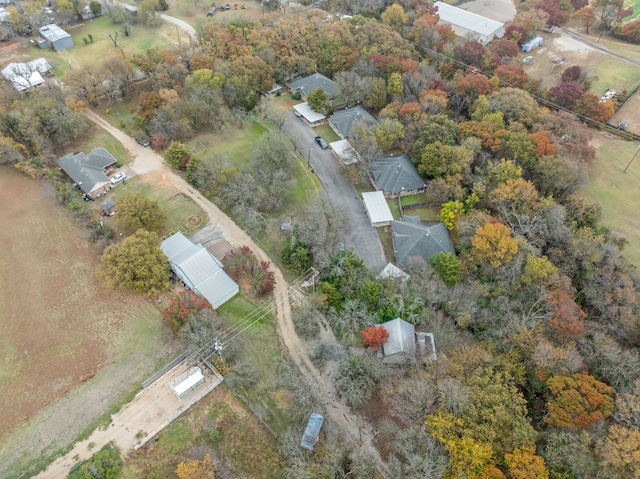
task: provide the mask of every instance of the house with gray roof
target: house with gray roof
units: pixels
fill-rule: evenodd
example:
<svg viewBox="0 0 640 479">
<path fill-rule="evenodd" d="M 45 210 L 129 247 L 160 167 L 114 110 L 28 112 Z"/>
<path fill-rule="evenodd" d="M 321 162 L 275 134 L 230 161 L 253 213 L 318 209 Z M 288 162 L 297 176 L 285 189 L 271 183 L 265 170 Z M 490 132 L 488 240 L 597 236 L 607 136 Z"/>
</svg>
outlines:
<svg viewBox="0 0 640 479">
<path fill-rule="evenodd" d="M 387 341 L 383 346 L 383 363 L 395 364 L 413 361 L 416 351 L 415 326 L 399 317 L 381 324 L 389 334 Z"/>
<path fill-rule="evenodd" d="M 391 221 L 392 238 L 395 256 L 397 264 L 401 266 L 408 264 L 412 258 L 417 258 L 428 261 L 431 256 L 441 252 L 446 252 L 455 253 L 455 249 L 448 230 L 444 223 L 431 221 L 423 221 L 417 216 L 413 216 L 405 215 L 402 220 L 397 220 Z"/>
<path fill-rule="evenodd" d="M 105 148 L 97 148 L 88 154 L 82 152 L 76 153 L 70 153 L 63 157 L 58 159 L 57 163 L 62 169 L 80 188 L 83 192 L 95 197 L 102 195 L 111 189 L 111 182 L 106 174 L 106 170 L 114 165 L 118 161 Z"/>
<path fill-rule="evenodd" d="M 239 292 L 239 285 L 224 271 L 222 263 L 203 246 L 192 242 L 181 233 L 176 233 L 163 241 L 160 247 L 167 257 L 172 270 L 182 281 L 187 287 L 206 299 L 215 310 Z"/>
<path fill-rule="evenodd" d="M 372 162 L 369 171 L 370 176 L 372 183 L 377 190 L 384 192 L 385 197 L 390 198 L 394 198 L 401 196 L 416 194 L 424 191 L 426 187 L 426 182 L 419 174 L 415 166 L 407 154 L 402 155 L 379 158 Z"/>
<path fill-rule="evenodd" d="M 290 82 L 286 83 L 286 85 L 292 93 L 293 92 L 298 91 L 305 98 L 310 92 L 322 87 L 327 94 L 329 99 L 332 99 L 340 93 L 340 87 L 336 82 L 317 72 L 306 77 L 294 79 Z"/>
<path fill-rule="evenodd" d="M 353 108 L 348 108 L 335 112 L 333 115 L 329 117 L 329 124 L 334 131 L 343 139 L 347 139 L 351 137 L 355 125 L 363 122 L 368 125 L 373 125 L 379 123 L 363 106 L 359 105 Z"/>
<path fill-rule="evenodd" d="M 45 48 L 50 47 L 57 51 L 68 49 L 73 47 L 74 43 L 71 35 L 55 24 L 49 24 L 39 28 L 39 32 L 42 37 L 47 40 Z M 41 48 L 43 48 L 41 43 Z"/>
</svg>

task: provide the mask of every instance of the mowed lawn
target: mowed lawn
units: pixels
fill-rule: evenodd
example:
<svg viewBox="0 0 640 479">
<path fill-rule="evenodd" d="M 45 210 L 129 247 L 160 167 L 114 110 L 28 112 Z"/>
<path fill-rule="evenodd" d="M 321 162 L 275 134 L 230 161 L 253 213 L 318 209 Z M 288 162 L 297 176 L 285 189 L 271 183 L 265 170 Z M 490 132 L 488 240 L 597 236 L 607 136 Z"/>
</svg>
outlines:
<svg viewBox="0 0 640 479">
<path fill-rule="evenodd" d="M 639 146 L 637 142 L 631 142 L 597 133 L 594 135 L 597 149 L 597 157 L 592 166 L 591 177 L 585 189 L 590 196 L 602 206 L 602 223 L 610 227 L 613 231 L 622 235 L 629 241 L 623 251 L 624 256 L 634 265 L 640 266 L 640 197 L 638 193 L 640 186 L 640 157 Z M 624 170 L 636 153 L 639 153 L 626 172 Z"/>
<path fill-rule="evenodd" d="M 3 392 L 0 409 L 5 412 L 0 418 L 0 477 L 32 477 L 34 471 L 46 464 L 49 458 L 72 443 L 78 436 L 136 384 L 154 371 L 158 364 L 166 359 L 168 353 L 158 308 L 145 297 L 109 288 L 99 279 L 100 253 L 99 247 L 88 240 L 84 231 L 57 203 L 42 185 L 7 165 L 0 168 L 0 217 L 3 227 L 0 231 L 0 298 L 2 337 L 0 341 L 0 387 Z M 74 397 L 82 396 L 84 405 L 45 414 L 42 409 L 62 403 L 72 391 Z"/>
</svg>

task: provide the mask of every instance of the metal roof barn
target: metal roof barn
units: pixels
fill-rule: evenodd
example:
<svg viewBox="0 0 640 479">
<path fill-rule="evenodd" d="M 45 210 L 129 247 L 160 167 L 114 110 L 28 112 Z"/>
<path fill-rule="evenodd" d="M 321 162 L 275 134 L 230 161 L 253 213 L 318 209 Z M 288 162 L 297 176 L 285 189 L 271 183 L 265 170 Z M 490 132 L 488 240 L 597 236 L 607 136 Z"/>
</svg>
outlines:
<svg viewBox="0 0 640 479">
<path fill-rule="evenodd" d="M 485 45 L 491 42 L 494 38 L 501 38 L 504 34 L 504 24 L 502 23 L 441 2 L 438 1 L 433 4 L 437 9 L 437 13 L 441 22 L 450 25 L 458 37 L 475 40 Z"/>
</svg>

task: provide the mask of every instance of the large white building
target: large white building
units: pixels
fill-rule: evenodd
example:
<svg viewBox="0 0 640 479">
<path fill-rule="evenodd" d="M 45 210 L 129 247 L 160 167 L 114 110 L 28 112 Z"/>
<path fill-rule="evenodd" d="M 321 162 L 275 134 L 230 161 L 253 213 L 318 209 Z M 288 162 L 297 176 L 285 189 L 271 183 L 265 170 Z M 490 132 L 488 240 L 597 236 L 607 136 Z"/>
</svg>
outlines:
<svg viewBox="0 0 640 479">
<path fill-rule="evenodd" d="M 440 19 L 440 23 L 444 23 L 449 24 L 457 36 L 463 38 L 477 41 L 485 45 L 489 43 L 495 38 L 502 38 L 505 32 L 503 23 L 470 12 L 447 4 L 437 0 L 434 4 L 437 9 L 437 13 Z"/>
</svg>

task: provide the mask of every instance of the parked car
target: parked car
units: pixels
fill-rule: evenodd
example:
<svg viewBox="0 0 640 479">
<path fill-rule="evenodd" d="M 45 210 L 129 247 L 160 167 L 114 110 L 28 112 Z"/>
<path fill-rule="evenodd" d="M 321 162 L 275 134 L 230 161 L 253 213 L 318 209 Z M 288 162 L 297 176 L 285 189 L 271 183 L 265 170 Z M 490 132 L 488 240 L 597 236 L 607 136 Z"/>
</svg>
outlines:
<svg viewBox="0 0 640 479">
<path fill-rule="evenodd" d="M 110 178 L 110 183 L 113 185 L 126 181 L 126 175 L 122 172 L 117 173 L 117 174 Z"/>
<path fill-rule="evenodd" d="M 144 147 L 148 147 L 150 146 L 150 142 L 148 139 L 142 138 L 137 138 L 136 140 L 138 144 L 142 145 Z"/>
<path fill-rule="evenodd" d="M 302 115 L 299 111 L 295 110 L 294 109 L 294 114 L 299 118 L 303 117 L 302 116 Z"/>
<path fill-rule="evenodd" d="M 626 130 L 628 126 L 628 121 L 626 120 L 621 120 L 617 125 L 618 128 L 622 130 Z"/>
<path fill-rule="evenodd" d="M 316 143 L 323 149 L 327 149 L 328 147 L 328 143 L 320 136 L 316 136 L 315 139 Z"/>
<path fill-rule="evenodd" d="M 535 63 L 535 59 L 531 56 L 528 56 L 523 59 L 523 63 L 527 64 L 531 64 Z"/>
</svg>

